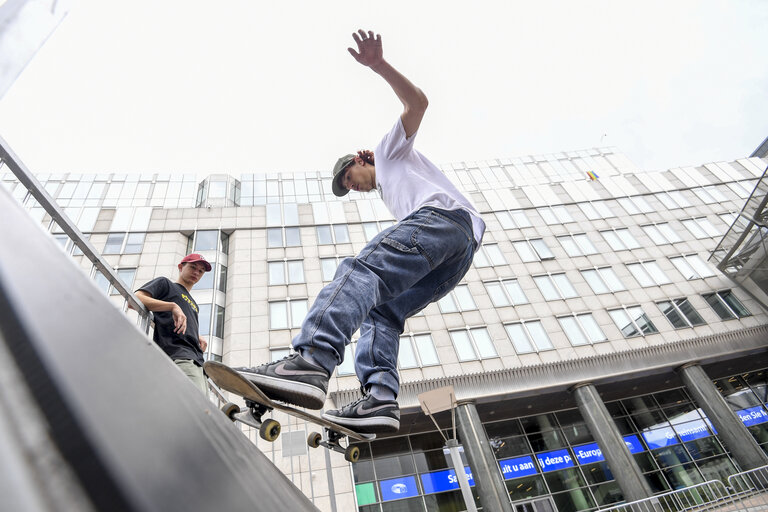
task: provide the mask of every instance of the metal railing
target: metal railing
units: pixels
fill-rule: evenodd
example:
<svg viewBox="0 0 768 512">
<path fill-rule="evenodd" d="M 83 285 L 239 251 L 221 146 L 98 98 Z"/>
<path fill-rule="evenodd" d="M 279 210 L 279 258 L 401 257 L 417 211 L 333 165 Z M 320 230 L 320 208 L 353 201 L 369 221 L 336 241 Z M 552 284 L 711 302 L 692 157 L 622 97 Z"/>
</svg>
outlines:
<svg viewBox="0 0 768 512">
<path fill-rule="evenodd" d="M 598 509 L 598 512 L 616 511 L 627 512 L 672 512 L 714 510 L 719 511 L 755 511 L 768 510 L 768 465 L 759 468 L 735 474 L 729 477 L 727 487 L 722 481 L 713 480 L 628 503 L 622 504 L 607 508 Z"/>
<path fill-rule="evenodd" d="M 83 254 L 125 300 L 129 307 L 137 312 L 139 316 L 139 327 L 148 334 L 152 320 L 152 314 L 123 282 L 113 268 L 94 247 L 48 193 L 31 172 L 11 149 L 5 140 L 0 136 L 0 169 L 4 166 L 10 170 L 38 203 L 43 208 Z"/>
</svg>

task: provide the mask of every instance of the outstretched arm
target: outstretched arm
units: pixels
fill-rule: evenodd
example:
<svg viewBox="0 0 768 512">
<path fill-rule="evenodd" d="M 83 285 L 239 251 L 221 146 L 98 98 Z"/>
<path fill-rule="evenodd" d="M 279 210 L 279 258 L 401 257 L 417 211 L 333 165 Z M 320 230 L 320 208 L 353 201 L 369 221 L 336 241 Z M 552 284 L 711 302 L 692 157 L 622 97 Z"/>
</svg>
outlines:
<svg viewBox="0 0 768 512">
<path fill-rule="evenodd" d="M 381 36 L 370 31 L 366 32 L 361 29 L 357 33 L 353 33 L 353 38 L 357 44 L 358 50 L 347 48 L 351 55 L 360 63 L 370 68 L 384 79 L 392 88 L 404 106 L 404 110 L 401 116 L 402 123 L 407 137 L 411 137 L 418 129 L 428 105 L 428 101 L 425 94 L 409 80 L 384 60 Z"/>
</svg>

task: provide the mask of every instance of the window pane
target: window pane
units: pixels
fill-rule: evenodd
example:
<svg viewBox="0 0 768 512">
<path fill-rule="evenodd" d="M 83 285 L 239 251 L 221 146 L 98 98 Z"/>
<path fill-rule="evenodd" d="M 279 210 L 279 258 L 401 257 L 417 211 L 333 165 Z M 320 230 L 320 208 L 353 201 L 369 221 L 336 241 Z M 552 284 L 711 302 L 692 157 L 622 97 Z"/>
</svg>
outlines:
<svg viewBox="0 0 768 512">
<path fill-rule="evenodd" d="M 198 231 L 196 235 L 195 246 L 195 251 L 218 250 L 218 240 L 219 238 L 217 230 L 207 230 L 205 231 Z"/>
<path fill-rule="evenodd" d="M 641 286 L 645 287 L 652 286 L 655 284 L 651 278 L 641 264 L 636 263 L 634 264 L 627 264 L 627 267 Z"/>
<path fill-rule="evenodd" d="M 282 228 L 268 228 L 267 231 L 268 247 L 272 248 L 273 247 L 283 247 L 282 232 Z"/>
<path fill-rule="evenodd" d="M 288 273 L 289 277 L 288 282 L 292 284 L 298 283 L 302 283 L 305 281 L 303 271 L 303 265 L 302 261 L 288 261 Z"/>
<path fill-rule="evenodd" d="M 126 269 L 121 269 L 117 270 L 118 276 L 127 289 L 130 290 L 132 289 L 134 278 L 136 272 L 136 268 L 130 268 Z M 111 295 L 118 295 L 121 293 L 113 286 L 111 290 Z"/>
<path fill-rule="evenodd" d="M 363 224 L 364 233 L 366 241 L 370 241 L 372 239 L 377 235 L 379 231 L 377 226 L 375 222 L 368 222 Z"/>
<path fill-rule="evenodd" d="M 566 317 L 558 318 L 558 322 L 560 323 L 561 327 L 566 334 L 571 344 L 575 346 L 588 344 L 588 340 L 582 332 L 578 325 L 577 320 L 573 317 L 570 316 Z"/>
<path fill-rule="evenodd" d="M 651 276 L 655 282 L 655 283 L 659 285 L 663 284 L 667 284 L 671 282 L 655 261 L 651 261 L 643 263 L 644 267 Z"/>
<path fill-rule="evenodd" d="M 284 262 L 268 262 L 269 284 L 272 285 L 280 285 L 285 284 L 284 271 Z"/>
<path fill-rule="evenodd" d="M 592 269 L 580 271 L 582 275 L 595 294 L 607 293 L 609 290 L 604 283 L 596 270 L 590 270 Z"/>
<path fill-rule="evenodd" d="M 300 231 L 298 227 L 289 227 L 285 229 L 286 245 L 288 247 L 294 247 L 301 246 Z"/>
<path fill-rule="evenodd" d="M 287 302 L 273 302 L 269 304 L 270 308 L 270 328 L 275 329 L 284 329 L 288 327 Z"/>
<path fill-rule="evenodd" d="M 569 256 L 573 257 L 582 255 L 582 251 L 576 243 L 571 236 L 559 236 L 558 239 L 561 245 Z"/>
<path fill-rule="evenodd" d="M 719 292 L 720 296 L 727 305 L 740 317 L 752 316 L 751 314 L 743 305 L 733 294 L 730 290 L 727 291 Z"/>
<path fill-rule="evenodd" d="M 506 261 L 498 246 L 499 245 L 492 245 L 485 246 L 486 251 L 489 258 L 493 266 L 506 264 Z"/>
<path fill-rule="evenodd" d="M 508 294 L 511 299 L 513 304 L 515 305 L 528 303 L 528 300 L 519 284 L 517 280 L 505 280 L 503 283 Z"/>
<path fill-rule="evenodd" d="M 578 234 L 572 236 L 576 241 L 584 254 L 596 254 L 597 250 L 589 239 L 586 234 Z"/>
<path fill-rule="evenodd" d="M 549 350 L 554 348 L 545 331 L 540 321 L 534 321 L 532 322 L 526 322 L 525 325 L 530 335 L 533 342 L 540 351 L 545 350 Z"/>
<path fill-rule="evenodd" d="M 626 308 L 628 314 L 632 317 L 633 321 L 637 324 L 638 328 L 645 334 L 653 333 L 657 333 L 658 331 L 650 320 L 645 314 L 639 306 L 635 306 Z"/>
<path fill-rule="evenodd" d="M 344 359 L 341 364 L 337 368 L 337 375 L 354 375 L 354 363 L 353 344 L 349 343 L 345 348 L 344 355 Z"/>
<path fill-rule="evenodd" d="M 702 295 L 705 299 L 722 320 L 727 320 L 736 318 L 734 314 L 726 306 L 719 298 L 718 294 L 714 293 L 712 294 L 708 294 Z"/>
<path fill-rule="evenodd" d="M 658 224 L 657 227 L 666 240 L 673 243 L 680 242 L 683 240 L 680 237 L 672 228 L 668 223 Z"/>
<path fill-rule="evenodd" d="M 334 225 L 333 228 L 335 235 L 336 243 L 349 243 L 350 241 L 347 226 L 342 224 L 343 225 Z"/>
<path fill-rule="evenodd" d="M 684 258 L 691 265 L 701 278 L 712 277 L 716 275 L 709 266 L 702 258 L 697 255 L 689 255 Z"/>
<path fill-rule="evenodd" d="M 675 299 L 675 304 L 691 325 L 695 326 L 704 324 L 705 322 L 693 307 L 687 299 Z"/>
<path fill-rule="evenodd" d="M 577 295 L 576 291 L 565 274 L 554 274 L 551 276 L 559 290 L 561 294 L 564 298 L 569 298 L 576 297 Z"/>
<path fill-rule="evenodd" d="M 104 246 L 103 254 L 120 254 L 120 253 L 125 235 L 124 233 L 112 233 L 108 235 L 105 247 Z"/>
<path fill-rule="evenodd" d="M 467 331 L 457 331 L 449 333 L 454 344 L 459 360 L 462 361 L 475 360 L 477 357 L 471 343 Z"/>
<path fill-rule="evenodd" d="M 410 337 L 408 336 L 400 336 L 400 342 L 398 356 L 398 360 L 400 368 L 413 368 L 419 366 L 414 353 Z"/>
<path fill-rule="evenodd" d="M 542 239 L 532 239 L 530 241 L 531 245 L 537 253 L 541 259 L 550 259 L 554 258 L 554 256 L 548 247 Z"/>
<path fill-rule="evenodd" d="M 485 327 L 480 329 L 472 329 L 471 333 L 481 357 L 486 358 L 496 357 L 497 355 L 495 348 L 489 335 Z"/>
<path fill-rule="evenodd" d="M 500 224 L 503 229 L 512 229 L 517 228 L 509 212 L 504 211 L 502 212 L 495 212 L 496 217 Z"/>
<path fill-rule="evenodd" d="M 481 249 L 482 250 L 477 250 L 473 258 L 473 263 L 476 267 L 480 268 L 484 267 L 488 267 L 491 265 L 485 255 L 485 252 Z"/>
<path fill-rule="evenodd" d="M 214 270 L 208 272 L 204 272 L 201 278 L 195 285 L 195 289 L 204 290 L 213 289 L 215 272 Z"/>
<path fill-rule="evenodd" d="M 127 236 L 126 244 L 123 252 L 126 254 L 138 254 L 142 252 L 144 240 L 145 240 L 145 233 L 129 233 Z"/>
<path fill-rule="evenodd" d="M 624 310 L 613 310 L 608 312 L 612 318 L 617 326 L 621 331 L 625 337 L 629 337 L 636 336 L 640 334 L 640 332 L 630 320 L 629 317 Z"/>
<path fill-rule="evenodd" d="M 290 302 L 291 306 L 291 327 L 295 328 L 300 327 L 307 313 L 308 309 L 308 300 L 297 300 Z"/>
<path fill-rule="evenodd" d="M 621 291 L 626 289 L 612 268 L 609 267 L 599 268 L 600 275 L 608 286 L 611 291 Z"/>
<path fill-rule="evenodd" d="M 607 338 L 595 320 L 592 314 L 582 314 L 577 316 L 579 321 L 586 332 L 589 339 L 593 342 L 605 341 Z"/>
<path fill-rule="evenodd" d="M 699 226 L 694 220 L 688 219 L 690 220 L 683 220 L 682 222 L 684 226 L 688 229 L 695 238 L 700 239 L 708 237 L 705 232 Z"/>
<path fill-rule="evenodd" d="M 211 334 L 217 337 L 222 338 L 224 337 L 224 326 L 225 308 L 218 305 L 215 305 L 214 325 L 212 331 L 211 329 Z"/>
<path fill-rule="evenodd" d="M 518 354 L 533 352 L 534 349 L 526 333 L 521 324 L 512 324 L 504 326 L 512 342 L 515 349 Z"/>
<path fill-rule="evenodd" d="M 439 359 L 432 339 L 430 335 L 418 335 L 413 337 L 423 366 L 434 365 L 439 364 Z"/>
<path fill-rule="evenodd" d="M 689 327 L 688 323 L 684 321 L 680 315 L 677 311 L 673 306 L 671 302 L 664 301 L 657 303 L 660 309 L 675 328 L 682 328 Z"/>
<path fill-rule="evenodd" d="M 322 279 L 325 281 L 331 281 L 335 274 L 337 266 L 336 259 L 334 258 L 325 258 L 321 260 Z"/>
<path fill-rule="evenodd" d="M 198 315 L 199 327 L 199 335 L 205 336 L 210 334 L 210 328 L 211 316 L 212 304 L 199 304 L 199 311 Z"/>
<path fill-rule="evenodd" d="M 616 233 L 622 241 L 625 246 L 630 249 L 639 248 L 640 246 L 636 240 L 631 234 L 628 229 L 617 229 Z"/>
<path fill-rule="evenodd" d="M 602 231 L 601 233 L 612 249 L 616 251 L 620 250 L 624 250 L 626 248 L 620 240 L 614 231 Z"/>
<path fill-rule="evenodd" d="M 560 299 L 560 295 L 559 293 L 553 284 L 549 276 L 534 276 L 534 281 L 544 297 L 544 299 L 548 301 Z"/>
<path fill-rule="evenodd" d="M 476 309 L 475 303 L 470 293 L 467 285 L 461 285 L 454 288 L 454 293 L 458 302 L 460 308 L 464 311 Z"/>
<path fill-rule="evenodd" d="M 438 300 L 438 305 L 442 313 L 451 313 L 458 312 L 459 310 L 453 298 L 452 294 L 450 293 Z"/>
<path fill-rule="evenodd" d="M 526 227 L 531 227 L 532 225 L 525 212 L 517 210 L 519 211 L 511 211 L 510 213 L 517 227 L 521 228 Z"/>
<path fill-rule="evenodd" d="M 501 307 L 511 305 L 506 295 L 502 289 L 501 283 L 495 282 L 493 283 L 485 283 L 486 290 L 490 297 L 494 306 L 497 307 Z"/>
<path fill-rule="evenodd" d="M 330 226 L 324 225 L 326 226 L 317 226 L 316 230 L 318 239 L 318 244 L 325 245 L 329 244 L 333 244 L 333 240 L 332 238 Z"/>
<path fill-rule="evenodd" d="M 675 266 L 685 279 L 689 280 L 698 278 L 699 276 L 683 257 L 674 257 L 669 259 Z"/>
<path fill-rule="evenodd" d="M 218 288 L 221 293 L 226 293 L 227 281 L 227 267 L 223 265 L 219 265 L 219 275 Z"/>
<path fill-rule="evenodd" d="M 523 262 L 532 262 L 540 260 L 535 254 L 532 249 L 530 245 L 527 241 L 521 241 L 517 242 L 513 242 L 513 246 L 517 252 Z"/>
</svg>

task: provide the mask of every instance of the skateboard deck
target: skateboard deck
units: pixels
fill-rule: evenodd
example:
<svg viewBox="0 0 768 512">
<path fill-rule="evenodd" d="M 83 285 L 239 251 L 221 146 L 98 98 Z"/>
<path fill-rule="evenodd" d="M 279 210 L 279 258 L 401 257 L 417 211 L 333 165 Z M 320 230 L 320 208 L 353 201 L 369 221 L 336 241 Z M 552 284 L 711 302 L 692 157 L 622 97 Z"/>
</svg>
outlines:
<svg viewBox="0 0 768 512">
<path fill-rule="evenodd" d="M 229 403 L 222 407 L 222 411 L 233 421 L 240 421 L 258 429 L 262 438 L 271 442 L 279 436 L 280 423 L 273 419 L 262 420 L 263 415 L 272 410 L 277 410 L 320 426 L 324 427 L 324 436 L 316 432 L 310 434 L 307 441 L 309 446 L 314 448 L 321 446 L 344 454 L 348 461 L 356 462 L 359 457 L 359 449 L 354 446 L 342 447 L 338 442 L 345 437 L 359 441 L 375 440 L 376 435 L 360 433 L 299 408 L 271 400 L 256 385 L 228 366 L 214 361 L 208 361 L 204 363 L 205 374 L 220 388 L 244 398 L 249 411 L 241 412 L 237 404 Z"/>
</svg>

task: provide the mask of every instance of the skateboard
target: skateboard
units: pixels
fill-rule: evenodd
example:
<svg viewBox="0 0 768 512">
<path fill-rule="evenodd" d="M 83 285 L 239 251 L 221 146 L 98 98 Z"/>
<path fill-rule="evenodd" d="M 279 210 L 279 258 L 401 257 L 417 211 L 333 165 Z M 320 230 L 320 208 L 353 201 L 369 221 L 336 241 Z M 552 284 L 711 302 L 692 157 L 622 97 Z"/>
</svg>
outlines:
<svg viewBox="0 0 768 512">
<path fill-rule="evenodd" d="M 314 431 L 308 436 L 307 443 L 311 448 L 323 447 L 344 454 L 346 461 L 356 463 L 360 456 L 360 448 L 349 444 L 349 440 L 366 441 L 375 439 L 376 435 L 360 433 L 316 415 L 289 405 L 273 401 L 262 392 L 256 385 L 228 366 L 214 361 L 206 361 L 204 365 L 205 374 L 220 388 L 244 398 L 247 411 L 241 411 L 240 405 L 230 402 L 224 405 L 221 410 L 232 421 L 238 421 L 259 430 L 260 438 L 273 443 L 279 436 L 281 429 L 280 423 L 273 419 L 262 419 L 263 415 L 273 410 L 281 411 L 293 416 L 323 427 L 323 434 Z M 346 447 L 340 443 L 347 437 Z"/>
</svg>

